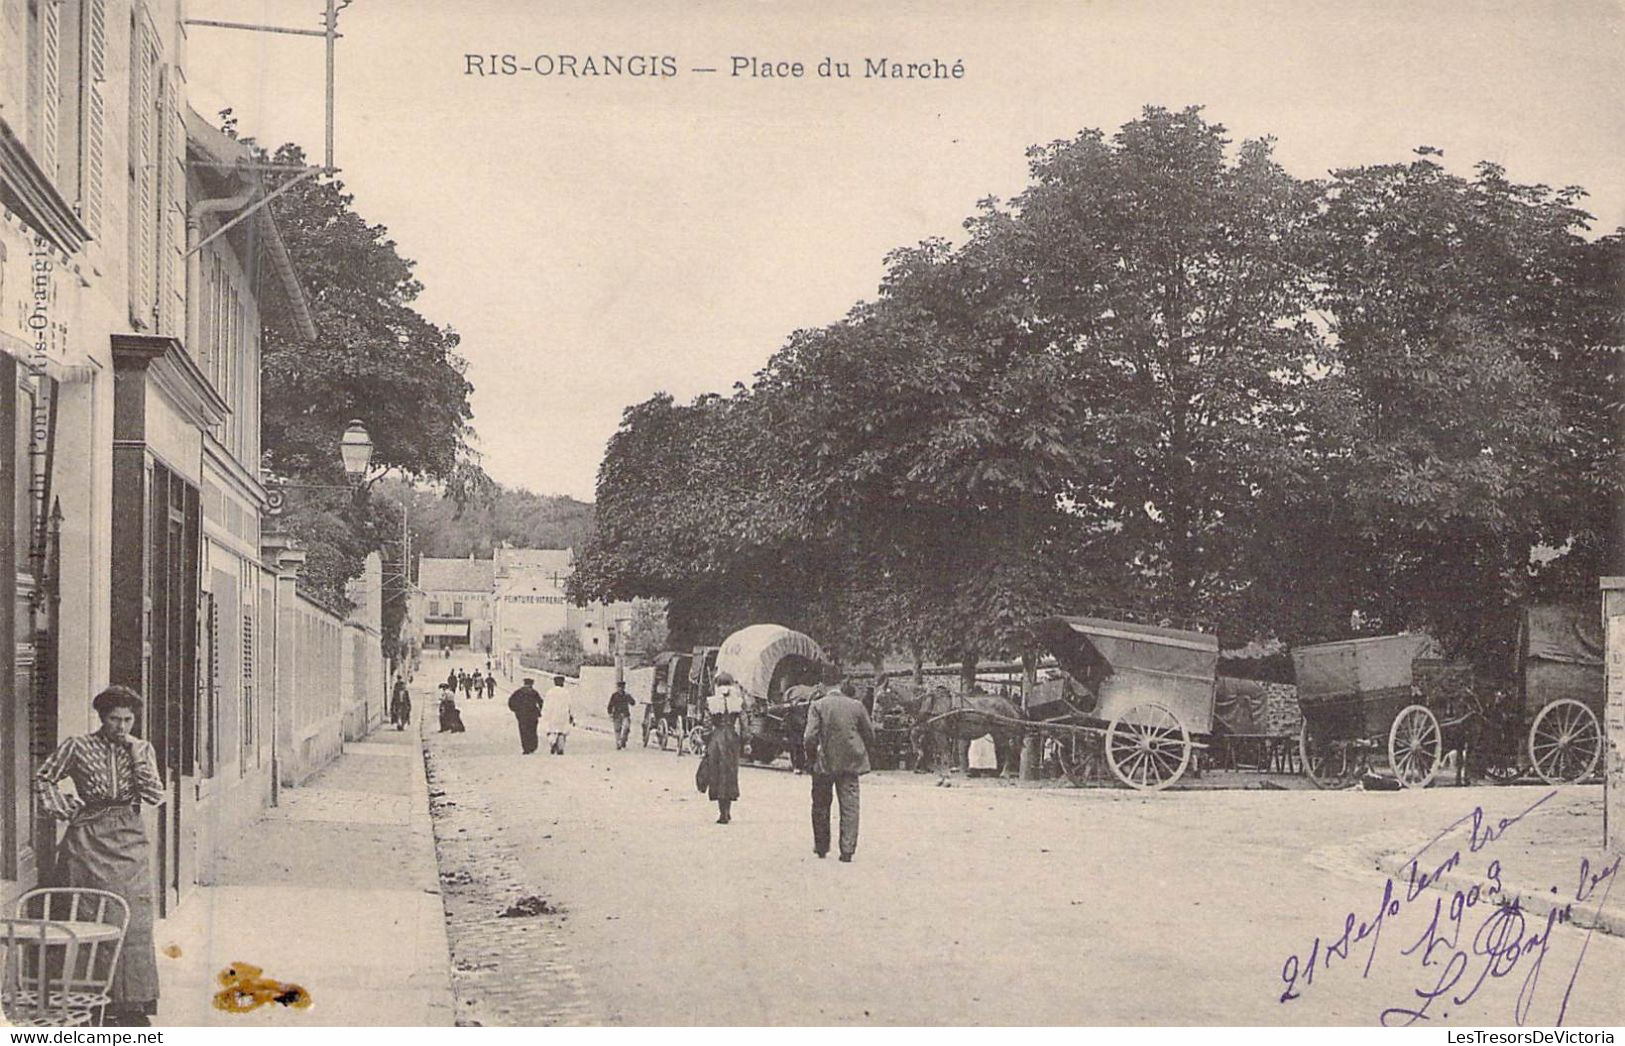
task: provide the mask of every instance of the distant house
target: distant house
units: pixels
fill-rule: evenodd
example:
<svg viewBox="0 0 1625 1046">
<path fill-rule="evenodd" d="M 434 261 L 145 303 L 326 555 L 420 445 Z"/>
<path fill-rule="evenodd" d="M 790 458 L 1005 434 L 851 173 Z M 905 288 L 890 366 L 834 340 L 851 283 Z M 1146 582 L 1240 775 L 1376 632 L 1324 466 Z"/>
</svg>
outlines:
<svg viewBox="0 0 1625 1046">
<path fill-rule="evenodd" d="M 421 620 L 418 625 L 424 650 L 467 649 L 488 652 L 492 649 L 492 624 L 493 564 L 490 560 L 436 558 L 424 557 L 419 560 L 418 591 Z"/>
<path fill-rule="evenodd" d="M 614 654 L 616 620 L 632 616 L 631 603 L 571 605 L 565 588 L 574 568 L 572 549 L 525 549 L 497 547 L 491 560 L 422 558 L 420 562 L 414 621 L 423 649 L 467 648 L 494 653 L 533 649 L 544 636 L 568 629 L 576 632 L 586 653 Z"/>
</svg>

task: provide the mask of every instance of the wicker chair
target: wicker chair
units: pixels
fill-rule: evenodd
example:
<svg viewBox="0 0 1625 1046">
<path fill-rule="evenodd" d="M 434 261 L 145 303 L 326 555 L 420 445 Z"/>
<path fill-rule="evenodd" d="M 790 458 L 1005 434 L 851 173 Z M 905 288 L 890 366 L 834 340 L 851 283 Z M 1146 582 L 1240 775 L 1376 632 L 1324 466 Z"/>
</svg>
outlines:
<svg viewBox="0 0 1625 1046">
<path fill-rule="evenodd" d="M 128 903 L 116 893 L 93 888 L 36 888 L 18 898 L 15 920 L 7 920 L 3 1004 L 8 1018 L 19 1024 L 73 1026 L 99 1023 L 110 1000 L 110 984 L 118 964 L 130 918 Z M 116 935 L 86 932 L 86 924 L 113 927 Z"/>
</svg>

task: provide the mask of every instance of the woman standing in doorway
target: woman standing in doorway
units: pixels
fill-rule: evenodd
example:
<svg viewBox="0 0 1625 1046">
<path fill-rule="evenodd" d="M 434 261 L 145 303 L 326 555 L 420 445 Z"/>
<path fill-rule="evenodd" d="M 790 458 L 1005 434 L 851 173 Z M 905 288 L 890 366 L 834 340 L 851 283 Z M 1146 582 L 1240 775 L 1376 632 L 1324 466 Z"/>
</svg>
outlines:
<svg viewBox="0 0 1625 1046">
<path fill-rule="evenodd" d="M 105 1024 L 146 1027 L 156 1009 L 159 987 L 153 935 L 151 848 L 139 811 L 139 803 L 159 804 L 163 791 L 152 745 L 131 734 L 144 708 L 141 697 L 129 688 L 113 685 L 96 696 L 92 703 L 103 724 L 95 733 L 67 738 L 40 768 L 35 785 L 45 811 L 69 823 L 58 853 L 57 876 L 63 885 L 108 890 L 121 896 L 130 907 L 130 922 L 110 988 L 113 1003 L 105 1009 Z M 57 784 L 65 777 L 73 779 L 76 795 L 65 796 Z"/>
</svg>

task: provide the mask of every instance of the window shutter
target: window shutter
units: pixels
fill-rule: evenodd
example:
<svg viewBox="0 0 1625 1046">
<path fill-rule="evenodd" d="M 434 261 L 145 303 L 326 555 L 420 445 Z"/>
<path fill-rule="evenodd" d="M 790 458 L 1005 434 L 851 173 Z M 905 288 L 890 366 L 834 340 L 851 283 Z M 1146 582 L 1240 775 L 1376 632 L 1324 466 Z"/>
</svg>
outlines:
<svg viewBox="0 0 1625 1046">
<path fill-rule="evenodd" d="M 83 23 L 84 37 L 83 43 L 81 130 L 82 134 L 80 216 L 93 236 L 100 236 L 102 222 L 105 143 L 105 91 L 107 39 L 106 0 L 85 0 Z"/>
<path fill-rule="evenodd" d="M 242 663 L 242 741 L 245 765 L 248 751 L 253 746 L 255 721 L 254 694 L 255 664 L 254 620 L 252 613 L 245 612 L 243 616 Z"/>
<path fill-rule="evenodd" d="M 43 0 L 40 12 L 41 45 L 40 66 L 40 126 L 38 163 L 43 170 L 54 173 L 57 167 L 59 106 L 61 85 L 60 66 L 60 12 L 56 0 Z"/>
<path fill-rule="evenodd" d="M 142 8 L 136 12 L 132 27 L 130 130 L 130 164 L 131 186 L 129 219 L 130 241 L 129 275 L 132 323 L 140 330 L 153 330 L 157 302 L 155 265 L 158 216 L 156 195 L 158 114 L 157 72 L 159 55 L 156 33 Z"/>
<path fill-rule="evenodd" d="M 179 105 L 178 75 L 174 66 L 165 66 L 161 72 L 158 112 L 156 116 L 158 161 L 156 183 L 158 192 L 157 237 L 157 315 L 160 332 L 174 336 L 180 335 L 184 291 L 178 278 L 184 249 L 185 169 L 185 135 Z"/>
</svg>

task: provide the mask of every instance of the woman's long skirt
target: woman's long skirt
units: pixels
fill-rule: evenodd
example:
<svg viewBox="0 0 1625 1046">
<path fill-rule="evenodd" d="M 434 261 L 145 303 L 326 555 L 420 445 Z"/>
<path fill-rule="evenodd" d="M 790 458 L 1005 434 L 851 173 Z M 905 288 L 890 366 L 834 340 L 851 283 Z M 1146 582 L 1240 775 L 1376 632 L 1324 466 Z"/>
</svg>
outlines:
<svg viewBox="0 0 1625 1046">
<path fill-rule="evenodd" d="M 140 815 L 133 807 L 119 806 L 82 812 L 73 819 L 66 831 L 58 853 L 58 876 L 64 885 L 108 890 L 121 896 L 130 907 L 130 921 L 116 970 L 113 974 L 110 994 L 116 1008 L 150 1014 L 155 1013 L 159 987 L 153 931 L 151 847 Z"/>
<path fill-rule="evenodd" d="M 724 800 L 731 801 L 740 799 L 739 776 L 740 742 L 732 722 L 725 717 L 719 717 L 723 721 L 714 724 L 707 742 L 706 759 L 708 763 L 709 775 L 708 795 L 711 800 Z"/>
</svg>

